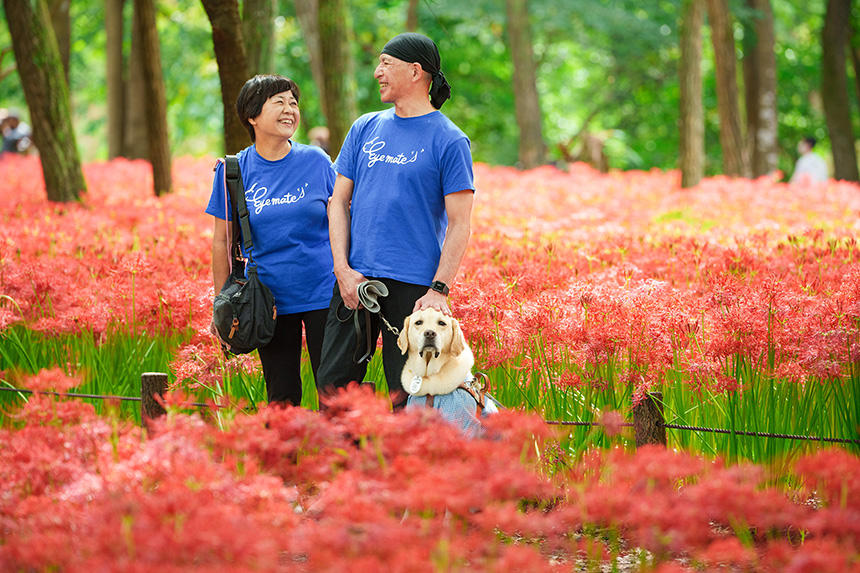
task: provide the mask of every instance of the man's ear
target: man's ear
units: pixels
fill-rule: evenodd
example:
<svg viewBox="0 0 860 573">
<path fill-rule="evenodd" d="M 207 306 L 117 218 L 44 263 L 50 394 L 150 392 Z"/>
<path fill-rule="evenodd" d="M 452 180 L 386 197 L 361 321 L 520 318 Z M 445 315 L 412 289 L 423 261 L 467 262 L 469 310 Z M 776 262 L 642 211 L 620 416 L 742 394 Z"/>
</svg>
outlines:
<svg viewBox="0 0 860 573">
<path fill-rule="evenodd" d="M 402 354 L 406 354 L 409 348 L 408 335 L 408 330 L 410 323 L 410 316 L 408 316 L 404 319 L 404 323 L 397 340 L 397 345 L 400 349 Z"/>
<path fill-rule="evenodd" d="M 457 356 L 465 350 L 466 342 L 458 321 L 458 320 L 452 318 L 452 331 L 453 329 L 451 346 L 450 350 L 452 355 Z"/>
</svg>

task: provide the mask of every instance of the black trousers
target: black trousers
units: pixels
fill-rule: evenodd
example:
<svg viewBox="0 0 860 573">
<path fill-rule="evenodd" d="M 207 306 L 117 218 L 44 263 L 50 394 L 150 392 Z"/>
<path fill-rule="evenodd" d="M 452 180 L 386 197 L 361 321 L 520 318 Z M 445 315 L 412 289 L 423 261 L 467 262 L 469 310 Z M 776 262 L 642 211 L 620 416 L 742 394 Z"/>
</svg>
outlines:
<svg viewBox="0 0 860 573">
<path fill-rule="evenodd" d="M 346 386 L 351 381 L 363 381 L 366 374 L 368 360 L 361 363 L 355 362 L 367 351 L 367 329 L 370 328 L 371 353 L 375 352 L 377 339 L 382 332 L 382 353 L 384 373 L 390 393 L 398 396 L 398 403 L 393 405 L 397 409 L 405 406 L 406 394 L 395 390 L 402 390 L 401 375 L 406 359 L 397 346 L 397 338 L 381 323 L 379 315 L 367 312 L 363 309 L 358 311 L 360 334 L 356 334 L 352 311 L 345 309 L 337 282 L 334 287 L 326 323 L 320 369 L 316 378 L 318 391 L 323 394 L 332 389 Z M 382 314 L 392 326 L 401 329 L 405 318 L 412 313 L 415 302 L 427 292 L 428 286 L 412 284 L 385 278 L 378 278 L 388 287 L 389 295 L 379 299 Z"/>
<path fill-rule="evenodd" d="M 315 379 L 319 368 L 327 312 L 327 308 L 299 313 L 277 316 L 274 338 L 268 344 L 258 350 L 262 364 L 267 393 L 268 402 L 285 402 L 297 406 L 301 404 L 302 394 L 301 365 L 302 325 L 304 324 L 305 336 L 312 369 Z"/>
</svg>

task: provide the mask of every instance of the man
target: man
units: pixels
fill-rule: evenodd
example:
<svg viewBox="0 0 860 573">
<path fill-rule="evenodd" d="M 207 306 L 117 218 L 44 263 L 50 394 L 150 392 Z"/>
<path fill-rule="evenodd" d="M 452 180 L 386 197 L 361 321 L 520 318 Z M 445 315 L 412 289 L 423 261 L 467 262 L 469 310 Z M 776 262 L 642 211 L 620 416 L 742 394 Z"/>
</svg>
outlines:
<svg viewBox="0 0 860 573">
<path fill-rule="evenodd" d="M 789 183 L 821 183 L 827 181 L 828 177 L 828 170 L 826 162 L 817 154 L 813 150 L 817 140 L 813 137 L 809 136 L 800 141 L 797 148 L 800 155 Z"/>
<path fill-rule="evenodd" d="M 450 316 L 447 296 L 467 247 L 474 190 L 470 142 L 464 133 L 438 110 L 451 93 L 442 71 L 438 48 L 432 40 L 420 34 L 408 33 L 396 36 L 383 47 L 374 75 L 379 84 L 381 101 L 394 107 L 362 116 L 352 125 L 334 166 L 338 173 L 329 207 L 329 228 L 336 280 L 327 320 L 317 387 L 322 393 L 364 378 L 368 362 L 382 329 L 384 371 L 395 410 L 404 407 L 407 398 L 399 381 L 405 359 L 396 344 L 396 336 L 386 328 L 380 329 L 379 316 L 361 310 L 357 292 L 358 285 L 369 278 L 381 281 L 388 288 L 388 296 L 380 298 L 381 313 L 394 327 L 401 327 L 406 316 L 419 309 L 434 308 Z"/>
</svg>

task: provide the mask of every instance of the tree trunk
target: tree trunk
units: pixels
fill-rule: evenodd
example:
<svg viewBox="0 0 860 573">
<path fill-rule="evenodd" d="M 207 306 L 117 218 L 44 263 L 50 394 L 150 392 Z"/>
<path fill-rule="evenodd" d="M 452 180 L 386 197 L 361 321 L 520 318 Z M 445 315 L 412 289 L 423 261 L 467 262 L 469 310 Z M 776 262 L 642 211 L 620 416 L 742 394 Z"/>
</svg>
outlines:
<svg viewBox="0 0 860 573">
<path fill-rule="evenodd" d="M 69 74 L 70 46 L 71 38 L 70 7 L 70 0 L 48 0 L 48 8 L 50 15 L 60 54 L 66 81 L 68 84 Z"/>
<path fill-rule="evenodd" d="M 849 36 L 850 15 L 851 9 L 850 0 L 829 0 L 822 35 L 822 100 L 831 143 L 834 163 L 834 179 L 858 181 L 858 170 L 847 85 L 846 62 L 845 52 Z"/>
<path fill-rule="evenodd" d="M 754 11 L 755 22 L 748 27 L 744 36 L 744 56 L 743 65 L 746 100 L 747 131 L 749 143 L 748 157 L 750 158 L 752 175 L 757 177 L 777 170 L 778 158 L 777 87 L 776 74 L 774 23 L 770 0 L 747 0 L 748 7 Z"/>
<path fill-rule="evenodd" d="M 416 32 L 418 25 L 418 16 L 419 0 L 408 0 L 407 13 L 405 28 L 409 32 Z"/>
<path fill-rule="evenodd" d="M 237 0 L 201 0 L 211 24 L 214 49 L 220 78 L 223 109 L 225 154 L 234 154 L 251 144 L 249 133 L 241 122 L 236 111 L 236 101 L 243 85 L 249 78 L 248 67 Z"/>
<path fill-rule="evenodd" d="M 322 107 L 329 131 L 329 153 L 333 158 L 338 154 L 346 134 L 357 114 L 356 107 L 352 57 L 350 49 L 351 27 L 349 16 L 344 0 L 319 0 L 318 24 L 323 71 L 323 85 L 321 90 L 323 94 Z"/>
<path fill-rule="evenodd" d="M 242 17 L 243 25 L 243 36 L 245 44 L 249 76 L 274 73 L 273 64 L 274 19 L 275 7 L 275 0 L 244 0 Z"/>
<path fill-rule="evenodd" d="M 858 100 L 858 104 L 860 104 L 860 39 L 857 35 L 857 30 L 856 26 L 852 25 L 852 40 L 849 47 L 851 55 L 854 73 L 855 85 L 855 95 Z"/>
<path fill-rule="evenodd" d="M 736 72 L 736 61 L 735 46 L 728 0 L 707 0 L 707 5 L 716 64 L 716 78 L 719 116 L 720 120 L 720 140 L 722 149 L 724 172 L 730 176 L 747 176 L 748 172 L 739 105 Z"/>
<path fill-rule="evenodd" d="M 154 0 L 134 0 L 135 24 L 138 28 L 142 51 L 143 73 L 145 88 L 145 103 L 148 132 L 149 155 L 152 166 L 154 191 L 158 197 L 172 190 L 171 161 L 166 113 L 166 99 L 162 72 L 160 50 L 156 24 L 156 14 Z"/>
<path fill-rule="evenodd" d="M 131 159 L 149 159 L 148 132 L 144 93 L 145 89 L 142 43 L 137 25 L 133 25 L 131 32 L 131 50 L 128 60 L 127 77 L 124 81 L 123 148 L 122 156 Z M 132 8 L 135 13 L 136 8 Z M 133 22 L 137 19 L 133 17 Z"/>
<path fill-rule="evenodd" d="M 513 82 L 516 118 L 519 128 L 519 163 L 522 168 L 529 169 L 542 165 L 545 160 L 546 147 L 542 135 L 542 117 L 536 83 L 536 67 L 534 59 L 527 5 L 527 0 L 506 0 L 508 37 L 513 63 Z"/>
<path fill-rule="evenodd" d="M 705 149 L 704 144 L 704 116 L 702 94 L 702 74 L 701 70 L 702 50 L 702 31 L 705 9 L 704 0 L 684 0 L 680 34 L 681 34 L 679 79 L 680 87 L 680 153 L 681 187 L 688 188 L 697 185 L 704 176 Z"/>
<path fill-rule="evenodd" d="M 2 0 L 12 41 L 18 70 L 30 114 L 34 143 L 39 150 L 47 196 L 50 201 L 75 201 L 86 189 L 71 119 L 68 85 L 65 79 L 60 55 L 47 6 L 45 0 Z"/>
<path fill-rule="evenodd" d="M 295 9 L 308 51 L 309 55 L 312 76 L 319 93 L 320 102 L 325 101 L 324 88 L 324 80 L 319 30 L 319 7 L 318 0 L 294 0 Z"/>
<path fill-rule="evenodd" d="M 124 0 L 105 0 L 106 60 L 106 77 L 108 120 L 108 142 L 109 158 L 114 158 L 123 154 L 123 105 L 124 101 L 123 92 L 123 8 Z"/>
</svg>

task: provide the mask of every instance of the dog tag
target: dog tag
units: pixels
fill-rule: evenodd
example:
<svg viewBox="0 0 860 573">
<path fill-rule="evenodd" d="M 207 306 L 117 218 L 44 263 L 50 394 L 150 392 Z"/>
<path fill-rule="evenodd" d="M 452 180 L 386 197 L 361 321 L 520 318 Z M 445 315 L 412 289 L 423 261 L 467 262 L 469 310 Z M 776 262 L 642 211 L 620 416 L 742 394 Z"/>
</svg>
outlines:
<svg viewBox="0 0 860 573">
<path fill-rule="evenodd" d="M 414 395 L 420 390 L 423 378 L 422 376 L 416 375 L 410 381 L 409 389 L 409 393 Z"/>
</svg>

